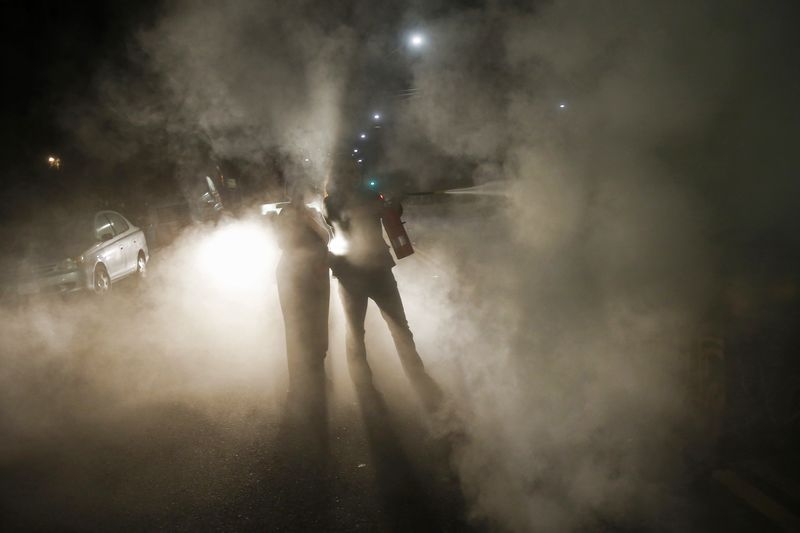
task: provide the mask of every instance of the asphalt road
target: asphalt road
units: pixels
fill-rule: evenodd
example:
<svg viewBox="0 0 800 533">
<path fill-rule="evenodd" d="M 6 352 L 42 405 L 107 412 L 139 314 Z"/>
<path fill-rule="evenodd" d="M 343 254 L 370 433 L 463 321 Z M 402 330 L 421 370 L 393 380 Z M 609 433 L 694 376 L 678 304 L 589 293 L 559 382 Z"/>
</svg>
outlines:
<svg viewBox="0 0 800 533">
<path fill-rule="evenodd" d="M 344 367 L 341 315 L 332 310 L 332 336 L 329 356 L 328 419 L 311 427 L 290 415 L 285 396 L 285 364 L 281 322 L 270 282 L 259 288 L 235 283 L 213 287 L 206 278 L 184 275 L 182 254 L 167 252 L 154 254 L 150 278 L 143 285 L 129 280 L 116 286 L 109 298 L 41 299 L 13 309 L 0 309 L 3 355 L 0 375 L 0 530 L 18 531 L 504 531 L 508 523 L 488 518 L 475 503 L 482 489 L 480 482 L 465 484 L 457 465 L 471 437 L 472 427 L 442 429 L 442 421 L 424 413 L 399 372 L 396 362 L 375 365 L 378 386 L 387 401 L 357 402 Z M 762 494 L 728 471 L 715 475 L 711 467 L 701 468 L 682 486 L 678 518 L 636 526 L 604 516 L 591 520 L 589 530 L 775 531 L 786 507 L 770 505 L 770 490 Z M 420 252 L 397 268 L 402 291 L 412 315 L 421 308 L 434 308 L 440 286 L 460 281 L 430 250 L 436 235 L 414 235 Z M 425 357 L 435 351 L 440 325 L 412 319 Z M 385 338 L 369 337 L 371 358 L 393 360 Z M 367 322 L 368 331 L 377 330 L 380 319 L 372 310 Z M 470 453 L 494 453 L 491 437 L 486 448 L 473 447 Z M 498 428 L 520 422 L 497 420 Z M 339 305 L 334 293 L 332 309 Z"/>
<path fill-rule="evenodd" d="M 451 458 L 458 441 L 431 430 L 430 421 L 404 388 L 380 408 L 359 405 L 341 368 L 344 354 L 334 349 L 338 372 L 330 371 L 327 427 L 308 428 L 308 424 L 289 415 L 285 390 L 285 359 L 278 306 L 253 301 L 265 314 L 251 320 L 235 314 L 249 308 L 225 299 L 225 286 L 204 289 L 198 280 L 166 274 L 167 253 L 154 253 L 147 281 L 123 280 L 102 300 L 87 294 L 69 298 L 41 297 L 1 311 L 4 319 L 0 398 L 0 530 L 9 531 L 475 531 L 483 528 L 479 520 L 471 520 Z M 214 316 L 217 312 L 234 316 L 229 323 Z M 315 438 L 320 431 L 328 437 L 324 447 Z M 264 294 L 273 296 L 268 282 Z"/>
<path fill-rule="evenodd" d="M 458 486 L 447 467 L 447 456 L 442 444 L 426 439 L 417 429 L 384 419 L 375 430 L 383 436 L 366 436 L 357 409 L 341 409 L 330 418 L 330 455 L 321 459 L 306 441 L 279 419 L 254 415 L 248 435 L 218 424 L 185 405 L 155 404 L 100 423 L 73 426 L 54 442 L 37 444 L 2 465 L 0 492 L 3 496 L 2 526 L 5 531 L 28 530 L 93 531 L 122 530 L 229 531 L 473 531 L 466 524 Z M 408 437 L 424 439 L 425 456 L 407 453 L 397 433 L 401 431 Z"/>
</svg>

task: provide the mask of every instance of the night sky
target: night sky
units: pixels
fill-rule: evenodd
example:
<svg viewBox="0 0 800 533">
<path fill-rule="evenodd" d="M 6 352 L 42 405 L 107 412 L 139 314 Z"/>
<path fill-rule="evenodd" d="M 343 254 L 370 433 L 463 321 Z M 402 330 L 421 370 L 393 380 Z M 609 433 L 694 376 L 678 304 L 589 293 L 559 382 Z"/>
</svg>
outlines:
<svg viewBox="0 0 800 533">
<path fill-rule="evenodd" d="M 82 184 L 91 183 L 91 170 L 73 145 L 69 124 L 63 120 L 63 109 L 73 104 L 79 96 L 91 94 L 99 66 L 108 64 L 124 67 L 127 58 L 126 51 L 133 30 L 149 22 L 156 13 L 156 2 L 105 2 L 93 0 L 73 3 L 40 1 L 24 2 L 2 2 L 2 59 L 5 82 L 2 128 L 2 162 L 6 184 L 2 214 L 7 215 L 28 207 L 30 201 L 36 202 L 62 191 L 64 179 Z M 70 162 L 57 177 L 47 169 L 47 156 L 54 152 Z"/>
<path fill-rule="evenodd" d="M 137 139 L 141 152 L 134 158 L 96 157 L 76 140 L 75 130 L 87 112 L 101 100 L 99 88 L 104 78 L 128 78 L 135 83 L 146 83 L 147 72 L 142 71 L 142 52 L 137 36 L 151 27 L 172 3 L 155 0 L 136 2 L 107 2 L 96 0 L 72 3 L 36 0 L 28 2 L 2 2 L 2 62 L 6 80 L 3 103 L 1 158 L 6 185 L 0 218 L 5 219 L 26 214 L 31 206 L 46 201 L 62 202 L 66 196 L 92 197 L 91 204 L 118 204 L 143 184 L 165 194 L 180 194 L 171 176 L 180 172 L 174 168 L 175 161 Z M 398 25 L 481 6 L 482 1 L 463 1 L 411 3 L 409 7 L 387 2 L 367 5 L 363 3 L 308 3 L 303 9 L 309 17 L 334 25 L 343 22 L 354 27 L 359 43 L 396 49 Z M 354 57 L 349 101 L 343 102 L 350 114 L 366 113 L 364 94 L 392 101 L 410 83 L 402 59 L 382 51 L 377 57 L 364 54 Z M 57 154 L 64 162 L 60 173 L 51 172 L 46 165 L 49 154 Z M 196 165 L 199 173 L 206 172 L 220 162 L 200 156 Z M 151 133 L 143 131 L 130 136 L 147 137 Z M 351 128 L 364 128 L 355 120 Z"/>
<path fill-rule="evenodd" d="M 205 172 L 216 164 L 199 134 L 193 157 L 177 158 L 161 149 L 171 139 L 162 124 L 130 124 L 113 113 L 116 102 L 108 103 L 103 91 L 109 80 L 135 88 L 122 101 L 132 107 L 149 105 L 145 97 L 153 78 L 150 61 L 154 50 L 143 51 L 140 36 L 158 24 L 175 3 L 152 0 L 132 3 L 92 1 L 73 3 L 39 1 L 2 3 L 4 90 L 1 156 L 5 186 L 1 212 L 3 218 L 24 212 L 31 201 L 60 199 L 76 189 L 100 202 L 116 203 L 146 188 L 165 194 L 179 194 L 174 177 Z M 772 211 L 786 212 L 785 199 L 795 194 L 792 147 L 796 130 L 798 78 L 796 65 L 798 42 L 790 22 L 797 11 L 788 2 L 770 2 L 758 9 L 741 2 L 730 5 L 711 1 L 700 16 L 707 27 L 699 31 L 696 22 L 686 21 L 686 32 L 692 36 L 685 44 L 677 33 L 672 37 L 676 50 L 690 46 L 725 67 L 741 70 L 693 129 L 659 142 L 656 150 L 709 201 L 725 211 L 742 212 L 741 198 L 752 198 L 746 190 L 728 197 L 728 182 L 734 189 L 762 168 L 771 175 L 754 209 L 770 211 L 770 202 L 780 202 Z M 463 47 L 462 57 L 437 57 L 445 47 L 443 40 L 430 50 L 431 71 L 396 52 L 404 29 L 450 20 L 480 20 L 482 10 L 534 12 L 536 4 L 517 2 L 440 1 L 398 3 L 350 3 L 308 2 L 297 8 L 297 18 L 316 21 L 322 32 L 343 24 L 352 31 L 358 46 L 352 53 L 343 105 L 346 125 L 341 128 L 354 134 L 364 128 L 363 119 L 377 101 L 403 102 L 403 93 L 424 74 L 441 75 L 458 98 L 467 98 L 469 86 L 449 74 L 470 71 L 477 79 L 497 81 L 498 89 L 492 101 L 477 101 L 464 108 L 511 104 L 505 85 L 528 82 L 517 80 L 503 57 L 503 34 L 515 16 L 484 17 L 478 33 L 461 32 L 450 45 Z M 444 147 L 427 132 L 417 132 L 412 125 L 386 142 L 405 141 L 412 156 L 394 159 L 432 162 L 438 174 L 470 174 L 471 155 Z M 592 69 L 603 70 L 602 59 L 587 70 L 561 77 L 556 70 L 544 91 L 560 90 L 553 98 L 590 96 L 599 86 Z M 703 88 L 722 74 L 684 69 L 679 61 L 691 60 L 692 52 L 666 67 L 703 97 Z M 503 116 L 498 113 L 495 136 L 500 138 L 493 152 L 474 150 L 474 159 L 502 166 L 507 158 L 503 142 Z M 80 133 L 87 123 L 98 136 L 108 132 L 109 145 L 93 150 Z M 695 97 L 666 90 L 664 107 L 688 107 Z M 457 125 L 442 123 L 438 134 L 455 138 L 468 135 L 474 123 L 457 130 Z M 45 158 L 56 152 L 65 164 L 60 174 L 48 171 Z M 562 135 L 561 124 L 541 122 L 553 138 Z M 718 40 L 729 40 L 731 52 L 713 50 Z M 531 73 L 549 75 L 542 63 L 530 65 Z M 586 140 L 563 137 L 581 151 Z M 618 115 L 649 112 L 634 106 Z M 592 35 L 592 22 L 587 20 L 585 34 Z M 194 159 L 191 169 L 175 168 Z M 642 114 L 642 125 L 652 119 Z M 183 144 L 195 142 L 184 135 Z"/>
</svg>

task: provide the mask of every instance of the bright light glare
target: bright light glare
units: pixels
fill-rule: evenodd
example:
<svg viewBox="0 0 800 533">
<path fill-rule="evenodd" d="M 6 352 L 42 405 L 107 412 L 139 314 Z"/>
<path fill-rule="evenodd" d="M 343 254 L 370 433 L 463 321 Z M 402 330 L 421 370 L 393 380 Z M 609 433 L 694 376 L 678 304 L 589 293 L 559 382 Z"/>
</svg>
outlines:
<svg viewBox="0 0 800 533">
<path fill-rule="evenodd" d="M 267 215 L 272 213 L 279 214 L 281 210 L 281 203 L 271 203 L 267 204 L 261 204 L 261 215 Z"/>
<path fill-rule="evenodd" d="M 566 103 L 563 103 L 563 102 L 559 104 L 559 108 L 564 109 L 566 108 Z"/>
<path fill-rule="evenodd" d="M 366 139 L 367 136 L 366 133 L 361 133 L 360 136 L 361 139 Z"/>
<path fill-rule="evenodd" d="M 339 256 L 343 255 L 347 253 L 349 247 L 347 242 L 345 238 L 340 233 L 336 233 L 329 243 L 328 246 L 328 250 L 334 255 Z"/>
<path fill-rule="evenodd" d="M 306 207 L 313 209 L 322 215 L 322 211 L 323 205 L 321 200 L 318 199 L 306 204 Z"/>
<path fill-rule="evenodd" d="M 359 150 L 356 148 L 352 151 L 355 153 L 358 153 Z"/>
<path fill-rule="evenodd" d="M 373 119 L 376 120 L 376 121 L 381 119 L 381 115 L 379 113 L 375 113 L 373 116 Z"/>
<path fill-rule="evenodd" d="M 409 43 L 414 47 L 419 47 L 423 45 L 425 41 L 424 37 L 420 34 L 416 33 L 411 35 L 409 39 Z"/>
<path fill-rule="evenodd" d="M 244 295 L 262 287 L 274 274 L 273 270 L 280 252 L 276 244 L 264 227 L 256 222 L 235 222 L 215 229 L 201 240 L 196 251 L 196 266 L 201 279 L 210 287 L 222 291 L 229 295 Z M 199 280 L 200 286 L 204 286 L 204 282 Z"/>
</svg>

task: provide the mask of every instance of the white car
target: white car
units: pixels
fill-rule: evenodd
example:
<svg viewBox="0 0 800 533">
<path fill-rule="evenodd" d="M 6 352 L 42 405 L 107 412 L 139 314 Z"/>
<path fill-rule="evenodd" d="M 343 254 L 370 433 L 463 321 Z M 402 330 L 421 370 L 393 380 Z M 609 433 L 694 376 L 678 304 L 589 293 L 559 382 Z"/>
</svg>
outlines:
<svg viewBox="0 0 800 533">
<path fill-rule="evenodd" d="M 37 231 L 26 236 L 27 241 L 20 251 L 19 261 L 5 288 L 4 294 L 21 296 L 45 293 L 67 293 L 88 290 L 101 294 L 107 293 L 115 282 L 131 275 L 145 276 L 150 255 L 144 233 L 118 212 L 105 210 L 80 217 L 56 217 L 44 225 L 40 224 Z"/>
</svg>

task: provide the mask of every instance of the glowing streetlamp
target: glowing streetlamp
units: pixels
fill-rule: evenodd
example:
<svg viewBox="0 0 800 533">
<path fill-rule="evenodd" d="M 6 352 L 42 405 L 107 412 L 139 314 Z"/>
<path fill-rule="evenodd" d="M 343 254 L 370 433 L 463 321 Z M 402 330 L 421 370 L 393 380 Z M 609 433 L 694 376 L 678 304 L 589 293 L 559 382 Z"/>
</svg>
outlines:
<svg viewBox="0 0 800 533">
<path fill-rule="evenodd" d="M 377 121 L 381 120 L 381 114 L 379 113 L 374 113 L 373 116 L 373 120 Z"/>
<path fill-rule="evenodd" d="M 361 133 L 359 136 L 362 140 L 367 138 L 367 137 L 366 133 Z"/>
<path fill-rule="evenodd" d="M 409 36 L 408 41 L 409 45 L 413 48 L 418 49 L 422 47 L 425 43 L 425 38 L 422 34 L 418 33 L 414 33 Z"/>
<path fill-rule="evenodd" d="M 48 164 L 49 168 L 53 169 L 58 170 L 61 168 L 61 162 L 60 158 L 54 155 L 50 155 L 47 159 Z"/>
</svg>

